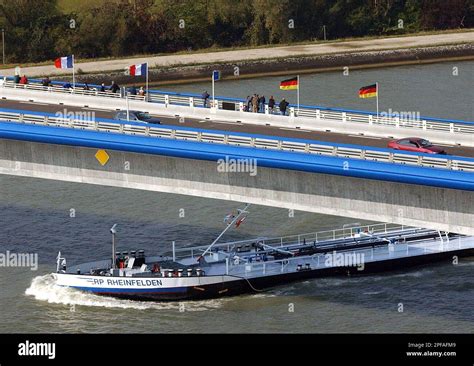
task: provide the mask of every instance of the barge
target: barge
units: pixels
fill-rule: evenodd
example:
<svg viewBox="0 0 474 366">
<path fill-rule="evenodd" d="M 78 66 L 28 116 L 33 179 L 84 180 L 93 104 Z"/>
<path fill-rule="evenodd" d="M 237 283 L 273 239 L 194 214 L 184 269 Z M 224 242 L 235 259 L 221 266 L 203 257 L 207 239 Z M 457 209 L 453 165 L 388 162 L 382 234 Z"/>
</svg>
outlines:
<svg viewBox="0 0 474 366">
<path fill-rule="evenodd" d="M 108 259 L 67 267 L 65 258 L 59 253 L 57 259 L 57 272 L 52 274 L 57 285 L 117 298 L 146 301 L 175 301 L 208 299 L 263 291 L 272 287 L 296 281 L 331 276 L 361 275 L 407 268 L 442 261 L 452 261 L 462 257 L 474 255 L 474 237 L 428 229 L 400 226 L 390 224 L 350 225 L 339 229 L 278 238 L 259 238 L 248 240 L 217 243 L 226 231 L 241 224 L 246 218 L 248 204 L 245 208 L 227 216 L 225 229 L 210 245 L 176 249 L 173 243 L 171 252 L 156 256 L 147 256 L 143 250 L 117 252 L 115 243 L 116 225 L 112 226 L 112 256 Z"/>
</svg>

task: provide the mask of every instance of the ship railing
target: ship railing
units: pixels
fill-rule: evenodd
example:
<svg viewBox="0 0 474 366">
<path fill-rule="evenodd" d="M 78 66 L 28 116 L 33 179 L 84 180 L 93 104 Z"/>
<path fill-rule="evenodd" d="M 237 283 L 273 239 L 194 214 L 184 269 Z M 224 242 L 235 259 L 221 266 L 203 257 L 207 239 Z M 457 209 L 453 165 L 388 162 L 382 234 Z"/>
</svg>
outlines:
<svg viewBox="0 0 474 366">
<path fill-rule="evenodd" d="M 354 146 L 354 147 L 317 143 L 290 141 L 277 137 L 269 139 L 264 138 L 212 132 L 189 130 L 159 126 L 136 122 L 128 122 L 109 119 L 92 118 L 88 111 L 74 113 L 71 117 L 59 113 L 55 115 L 38 112 L 13 112 L 0 109 L 0 121 L 34 124 L 48 126 L 117 133 L 131 135 L 199 142 L 223 144 L 235 146 L 275 150 L 353 159 L 418 166 L 422 167 L 474 172 L 474 161 L 464 158 L 425 155 L 413 153 L 392 151 L 388 149 L 373 149 Z"/>
<path fill-rule="evenodd" d="M 213 248 L 214 250 L 210 255 L 222 250 L 226 253 L 240 254 L 239 253 L 245 254 L 245 251 L 252 249 L 252 244 L 261 243 L 268 246 L 275 247 L 283 247 L 291 245 L 311 244 L 316 243 L 333 240 L 340 240 L 353 238 L 356 239 L 364 235 L 372 235 L 376 236 L 398 231 L 402 231 L 415 228 L 409 226 L 387 223 L 375 223 L 356 226 L 308 233 L 288 236 L 268 238 L 263 237 L 215 244 Z M 175 249 L 175 255 L 177 260 L 189 257 L 198 257 L 206 250 L 208 246 L 196 246 L 192 247 Z"/>
<path fill-rule="evenodd" d="M 412 243 L 387 244 L 382 246 L 338 251 L 332 251 L 304 256 L 293 257 L 282 259 L 265 261 L 264 260 L 237 264 L 233 261 L 229 259 L 226 264 L 226 274 L 231 275 L 249 278 L 264 275 L 268 275 L 285 273 L 297 271 L 299 264 L 303 272 L 308 264 L 310 269 L 319 269 L 337 266 L 353 266 L 363 270 L 365 263 L 381 260 L 436 253 L 472 248 L 474 250 L 474 237 L 469 237 L 459 236 L 455 238 L 446 239 L 441 236 L 433 239 L 427 239 Z M 337 256 L 338 253 L 343 255 L 343 265 Z"/>
<path fill-rule="evenodd" d="M 408 113 L 404 115 L 395 113 L 378 115 L 372 112 L 317 106 L 300 105 L 299 107 L 289 104 L 289 116 L 311 118 L 318 120 L 326 120 L 343 123 L 351 123 L 367 125 L 379 125 L 392 127 L 398 129 L 403 129 L 444 132 L 452 134 L 474 134 L 474 123 L 470 121 L 452 120 L 437 118 L 422 117 L 417 115 Z M 31 79 L 27 85 L 14 83 L 12 77 L 3 77 L 1 85 L 5 88 L 9 88 L 42 91 L 49 93 L 56 93 L 115 98 L 124 98 L 126 94 L 131 99 L 163 104 L 167 106 L 172 105 L 194 107 L 204 107 L 204 103 L 202 98 L 199 94 L 170 92 L 155 90 L 149 90 L 148 96 L 132 95 L 123 88 L 120 92 L 114 93 L 108 90 L 100 93 L 100 85 L 89 84 L 90 89 L 85 91 L 83 83 L 76 83 L 76 88 L 65 88 L 66 82 L 53 81 L 51 86 L 43 86 L 41 80 Z M 216 109 L 243 111 L 246 101 L 238 98 L 220 97 L 215 99 Z M 281 114 L 277 105 L 271 111 L 266 103 L 263 113 L 268 114 Z M 211 106 L 213 100 L 209 100 L 207 107 Z"/>
</svg>

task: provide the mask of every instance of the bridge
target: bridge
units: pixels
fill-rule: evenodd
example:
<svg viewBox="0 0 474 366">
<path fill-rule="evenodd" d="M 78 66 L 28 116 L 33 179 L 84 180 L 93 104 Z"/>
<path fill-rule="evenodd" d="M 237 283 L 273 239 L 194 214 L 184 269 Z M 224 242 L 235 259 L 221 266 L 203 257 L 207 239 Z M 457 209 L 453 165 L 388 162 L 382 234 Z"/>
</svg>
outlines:
<svg viewBox="0 0 474 366">
<path fill-rule="evenodd" d="M 274 113 L 270 113 L 267 104 L 264 113 L 255 114 L 243 111 L 244 101 L 236 98 L 219 97 L 211 108 L 203 108 L 202 98 L 194 94 L 172 93 L 151 90 L 148 97 L 131 95 L 124 99 L 123 94 L 80 89 L 84 84 L 77 84 L 78 88 L 74 89 L 64 88 L 64 82 L 53 82 L 53 86 L 43 87 L 39 80 L 32 80 L 31 84 L 24 85 L 16 84 L 8 76 L 0 80 L 0 94 L 3 100 L 20 101 L 34 103 L 115 110 L 127 108 L 146 111 L 165 117 L 184 120 L 189 119 L 199 121 L 215 121 L 260 127 L 274 127 L 295 130 L 325 132 L 348 135 L 356 133 L 360 135 L 385 138 L 401 138 L 421 134 L 426 138 L 437 143 L 468 147 L 474 147 L 474 122 L 423 117 L 396 115 L 376 115 L 371 112 L 301 105 L 298 111 L 295 105 L 289 105 L 289 116 L 282 116 L 276 105 Z M 89 85 L 98 89 L 99 85 Z"/>
<path fill-rule="evenodd" d="M 134 122 L 120 122 L 104 118 L 88 119 L 60 117 L 53 113 L 3 108 L 0 112 L 0 173 L 49 179 L 131 188 L 253 203 L 298 210 L 424 227 L 465 234 L 474 235 L 474 159 L 460 156 L 437 156 L 396 151 L 384 148 L 298 138 L 189 127 L 178 124 L 182 114 L 197 116 L 205 121 L 214 117 L 251 120 L 255 118 L 294 127 L 307 123 L 302 116 L 274 116 L 267 113 L 261 116 L 239 111 L 241 101 L 234 101 L 236 111 L 201 108 L 193 97 L 165 96 L 161 102 L 146 101 L 131 97 L 130 107 L 144 110 L 159 109 L 161 114 L 179 111 L 176 125 L 150 125 Z M 325 124 L 328 116 L 338 116 L 334 124 L 363 124 L 381 128 L 394 135 L 405 128 L 411 134 L 415 127 L 444 139 L 447 134 L 470 149 L 472 122 L 423 119 L 414 127 L 407 127 L 394 117 L 387 117 L 383 124 L 375 116 L 339 111 L 319 110 L 320 120 Z M 0 90 L 4 98 L 35 102 L 56 100 L 55 104 L 82 106 L 98 105 L 122 108 L 124 101 L 119 95 L 101 95 L 97 92 L 72 92 L 63 88 L 23 87 L 7 86 L 8 80 Z M 258 173 L 230 171 L 228 163 L 239 162 L 249 165 L 254 161 Z M 105 150 L 109 159 L 101 164 L 95 157 L 99 149 Z M 218 169 L 225 162 L 227 169 Z M 319 121 L 316 113 L 312 122 Z"/>
</svg>

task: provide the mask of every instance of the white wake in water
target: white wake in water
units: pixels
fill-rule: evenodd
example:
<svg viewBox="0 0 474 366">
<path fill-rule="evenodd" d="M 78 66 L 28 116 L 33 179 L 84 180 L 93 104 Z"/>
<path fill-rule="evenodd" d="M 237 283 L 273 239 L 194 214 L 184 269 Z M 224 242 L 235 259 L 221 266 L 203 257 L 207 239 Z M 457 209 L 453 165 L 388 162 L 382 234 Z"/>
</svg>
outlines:
<svg viewBox="0 0 474 366">
<path fill-rule="evenodd" d="M 25 294 L 29 296 L 33 296 L 36 300 L 45 301 L 52 304 L 56 304 L 110 308 L 133 309 L 143 310 L 152 309 L 156 310 L 193 311 L 202 311 L 216 309 L 222 306 L 222 300 L 213 300 L 185 302 L 151 302 L 124 300 L 101 296 L 86 292 L 66 287 L 57 286 L 52 276 L 49 274 L 42 276 L 38 276 L 33 279 L 29 288 L 26 289 Z"/>
</svg>

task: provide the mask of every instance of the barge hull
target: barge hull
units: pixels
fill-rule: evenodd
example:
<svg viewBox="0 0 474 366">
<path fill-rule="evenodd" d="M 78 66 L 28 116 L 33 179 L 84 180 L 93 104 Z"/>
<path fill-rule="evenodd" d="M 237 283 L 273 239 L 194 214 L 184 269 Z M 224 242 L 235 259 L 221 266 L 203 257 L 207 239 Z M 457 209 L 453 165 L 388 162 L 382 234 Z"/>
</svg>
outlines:
<svg viewBox="0 0 474 366">
<path fill-rule="evenodd" d="M 375 273 L 388 272 L 403 269 L 412 268 L 445 261 L 451 261 L 455 258 L 474 256 L 474 248 L 463 249 L 443 252 L 430 253 L 421 255 L 402 257 L 366 262 L 362 271 L 357 266 L 336 266 L 282 273 L 283 274 L 247 278 L 229 275 L 224 277 L 228 280 L 194 286 L 176 287 L 166 287 L 141 291 L 123 289 L 119 291 L 105 288 L 69 286 L 84 291 L 90 292 L 99 295 L 123 299 L 145 301 L 168 301 L 201 300 L 239 295 L 247 293 L 256 293 L 276 286 L 298 281 L 317 278 L 340 276 L 357 276 Z M 213 276 L 205 276 L 210 280 Z M 215 276 L 221 279 L 223 276 Z"/>
</svg>

